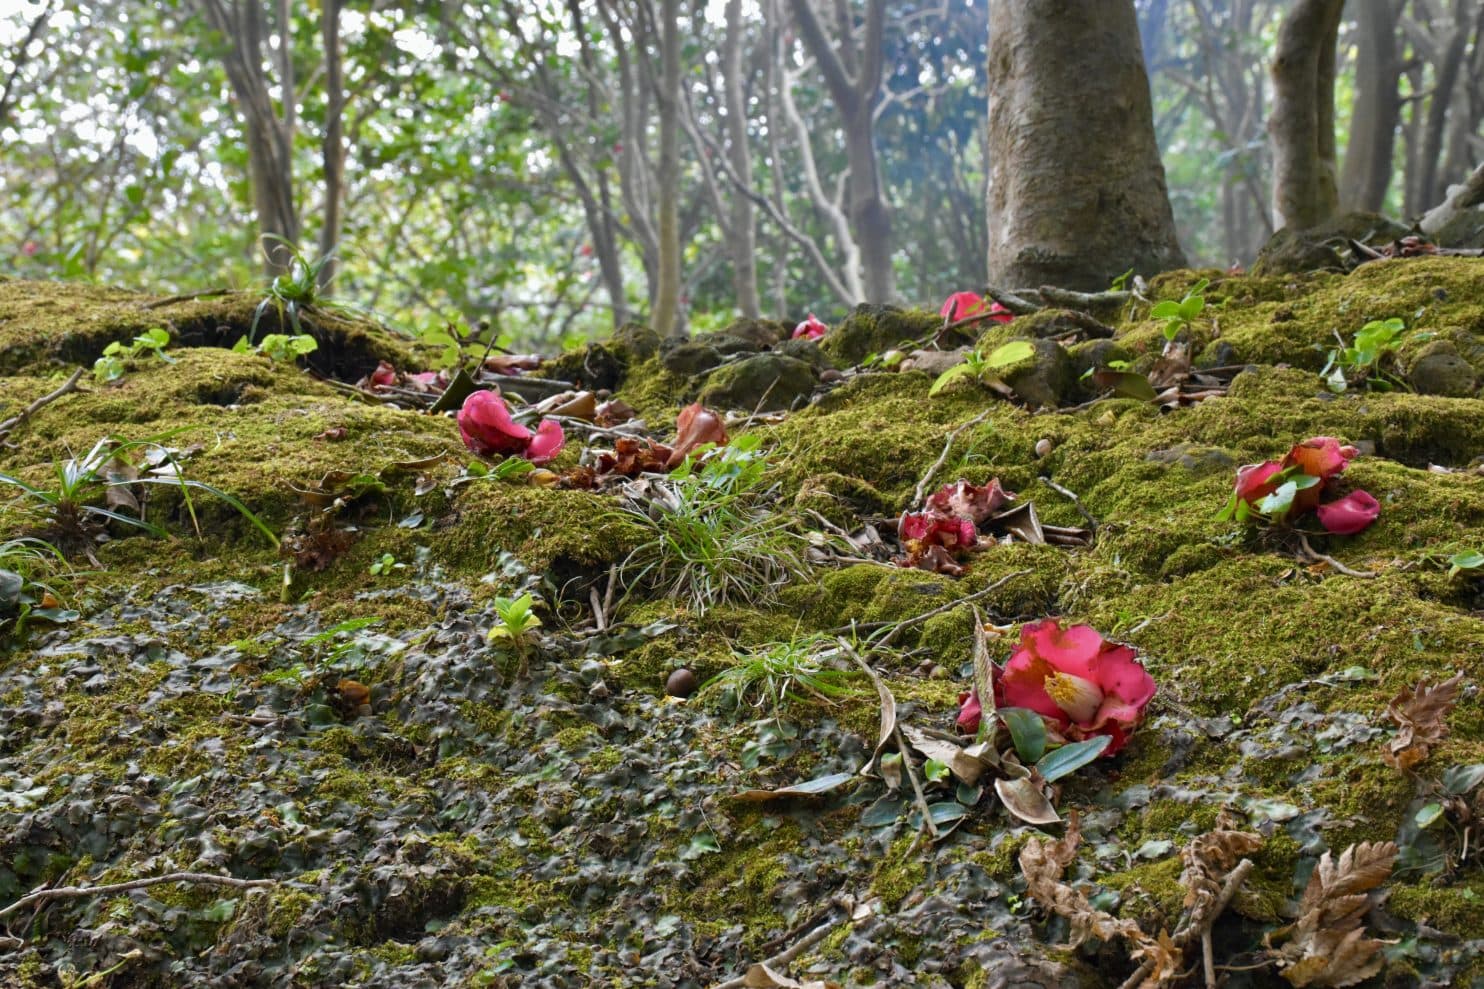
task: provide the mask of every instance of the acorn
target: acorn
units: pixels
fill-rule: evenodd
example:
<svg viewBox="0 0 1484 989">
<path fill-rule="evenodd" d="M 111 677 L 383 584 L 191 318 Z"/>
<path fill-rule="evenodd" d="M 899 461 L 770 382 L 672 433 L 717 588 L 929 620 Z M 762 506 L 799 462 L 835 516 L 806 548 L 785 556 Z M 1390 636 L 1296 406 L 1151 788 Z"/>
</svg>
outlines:
<svg viewBox="0 0 1484 989">
<path fill-rule="evenodd" d="M 697 689 L 698 681 L 694 673 L 687 668 L 678 668 L 669 675 L 665 685 L 666 694 L 673 697 L 682 698 L 688 697 Z"/>
</svg>

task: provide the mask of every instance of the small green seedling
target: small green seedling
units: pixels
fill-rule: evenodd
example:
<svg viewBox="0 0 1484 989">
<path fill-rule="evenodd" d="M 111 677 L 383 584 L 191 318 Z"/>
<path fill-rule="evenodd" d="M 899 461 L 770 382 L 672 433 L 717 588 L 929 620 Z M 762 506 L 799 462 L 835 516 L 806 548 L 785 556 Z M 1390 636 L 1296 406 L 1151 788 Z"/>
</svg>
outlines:
<svg viewBox="0 0 1484 989">
<path fill-rule="evenodd" d="M 1209 279 L 1201 279 L 1190 288 L 1181 300 L 1165 300 L 1158 303 L 1151 309 L 1150 317 L 1165 320 L 1163 334 L 1168 341 L 1173 341 L 1182 330 L 1186 329 L 1203 313 L 1205 306 L 1204 290 L 1209 286 Z"/>
<path fill-rule="evenodd" d="M 315 338 L 307 334 L 268 334 L 255 346 L 250 345 L 247 337 L 240 337 L 232 349 L 235 353 L 259 353 L 276 362 L 291 362 L 318 349 L 318 344 Z"/>
<path fill-rule="evenodd" d="M 374 576 L 389 576 L 395 571 L 405 569 L 407 564 L 399 562 L 392 553 L 384 553 L 369 566 L 369 573 Z"/>
<path fill-rule="evenodd" d="M 1346 347 L 1339 337 L 1340 347 L 1330 350 L 1326 365 L 1320 372 L 1330 390 L 1338 393 L 1343 392 L 1352 385 L 1363 385 L 1369 389 L 1383 391 L 1408 388 L 1406 382 L 1381 368 L 1381 362 L 1400 347 L 1407 329 L 1402 319 L 1394 317 L 1367 322 L 1354 336 L 1353 346 Z"/>
<path fill-rule="evenodd" d="M 154 327 L 137 336 L 128 344 L 118 341 L 110 342 L 93 365 L 93 375 L 98 384 L 103 384 L 116 380 L 124 374 L 124 361 L 150 354 L 167 363 L 174 363 L 174 359 L 165 354 L 164 349 L 171 341 L 167 331 L 158 327 Z"/>
<path fill-rule="evenodd" d="M 997 373 L 1033 357 L 1036 353 L 1033 344 L 1025 340 L 1014 340 L 1002 345 L 987 355 L 977 348 L 968 354 L 963 363 L 956 365 L 939 375 L 929 390 L 929 396 L 934 395 L 955 381 L 965 377 L 981 380 L 987 377 L 996 377 Z"/>
<path fill-rule="evenodd" d="M 1263 518 L 1275 525 L 1282 525 L 1291 511 L 1296 493 L 1322 483 L 1323 479 L 1304 472 L 1301 466 L 1295 465 L 1275 474 L 1270 480 L 1278 484 L 1277 488 L 1254 505 L 1241 498 L 1234 492 L 1217 517 L 1217 521 L 1228 521 L 1247 522 L 1254 517 Z"/>
<path fill-rule="evenodd" d="M 492 644 L 503 639 L 513 647 L 519 660 L 519 674 L 524 677 L 528 667 L 527 652 L 528 639 L 542 624 L 541 619 L 534 613 L 535 597 L 528 591 L 514 598 L 498 596 L 493 603 L 499 622 L 487 632 L 487 638 Z"/>
</svg>

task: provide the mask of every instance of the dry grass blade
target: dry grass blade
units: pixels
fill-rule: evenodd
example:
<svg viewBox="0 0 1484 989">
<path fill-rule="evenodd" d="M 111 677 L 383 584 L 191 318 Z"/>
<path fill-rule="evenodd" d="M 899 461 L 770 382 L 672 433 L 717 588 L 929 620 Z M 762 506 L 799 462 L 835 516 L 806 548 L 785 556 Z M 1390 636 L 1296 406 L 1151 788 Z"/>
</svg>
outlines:
<svg viewBox="0 0 1484 989">
<path fill-rule="evenodd" d="M 1383 753 L 1384 762 L 1404 772 L 1426 759 L 1432 747 L 1447 736 L 1446 720 L 1456 703 L 1462 680 L 1462 672 L 1434 686 L 1423 680 L 1411 688 L 1405 688 L 1392 699 L 1387 708 L 1388 715 L 1399 727 L 1398 733 Z"/>
<path fill-rule="evenodd" d="M 1341 987 L 1354 985 L 1376 974 L 1382 968 L 1381 942 L 1366 937 L 1361 921 L 1369 906 L 1368 893 L 1380 885 L 1389 875 L 1399 849 L 1393 842 L 1354 844 L 1344 851 L 1337 862 L 1326 851 L 1309 880 L 1300 904 L 1299 920 L 1268 937 L 1269 945 L 1285 979 L 1295 987 Z M 1271 949 L 1271 941 L 1286 939 L 1281 948 Z"/>
</svg>

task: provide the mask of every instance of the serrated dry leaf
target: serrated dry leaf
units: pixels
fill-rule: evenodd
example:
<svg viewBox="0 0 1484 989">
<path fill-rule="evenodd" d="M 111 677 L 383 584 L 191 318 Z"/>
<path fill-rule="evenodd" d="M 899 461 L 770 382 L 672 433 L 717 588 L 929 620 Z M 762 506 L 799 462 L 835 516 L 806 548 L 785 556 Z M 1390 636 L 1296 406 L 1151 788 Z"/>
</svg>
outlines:
<svg viewBox="0 0 1484 989">
<path fill-rule="evenodd" d="M 1295 987 L 1341 987 L 1354 985 L 1376 974 L 1382 968 L 1381 941 L 1367 938 L 1361 921 L 1369 906 L 1368 893 L 1386 880 L 1399 850 L 1393 842 L 1356 844 L 1345 849 L 1337 863 L 1328 851 L 1320 858 L 1301 899 L 1299 920 L 1265 938 L 1284 978 Z M 1281 948 L 1272 949 L 1272 941 L 1284 940 Z"/>
<path fill-rule="evenodd" d="M 1197 836 L 1180 851 L 1184 867 L 1179 880 L 1187 891 L 1184 904 L 1188 911 L 1186 926 L 1203 927 L 1211 922 L 1226 876 L 1242 858 L 1255 852 L 1263 843 L 1262 837 L 1256 833 L 1234 830 L 1220 829 Z"/>
<path fill-rule="evenodd" d="M 1383 761 L 1403 772 L 1426 759 L 1432 747 L 1447 736 L 1446 718 L 1455 706 L 1462 679 L 1462 672 L 1434 686 L 1423 680 L 1411 688 L 1405 688 L 1392 699 L 1387 708 L 1388 715 L 1399 727 L 1398 733 L 1383 753 Z"/>
</svg>

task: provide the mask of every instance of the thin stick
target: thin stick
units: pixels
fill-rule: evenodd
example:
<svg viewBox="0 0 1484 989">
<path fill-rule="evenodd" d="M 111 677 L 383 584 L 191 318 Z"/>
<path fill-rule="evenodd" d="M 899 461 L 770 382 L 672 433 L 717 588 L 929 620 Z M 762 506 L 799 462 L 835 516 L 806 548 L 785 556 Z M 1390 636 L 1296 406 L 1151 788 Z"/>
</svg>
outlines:
<svg viewBox="0 0 1484 989">
<path fill-rule="evenodd" d="M 1054 481 L 1048 475 L 1042 475 L 1039 479 L 1050 488 L 1073 502 L 1078 511 L 1088 523 L 1094 534 L 1100 525 L 1085 507 L 1077 494 Z"/>
<path fill-rule="evenodd" d="M 1211 931 L 1207 929 L 1201 932 L 1201 939 L 1204 973 L 1207 989 L 1216 989 L 1217 984 L 1215 974 Z"/>
<path fill-rule="evenodd" d="M 956 439 L 962 432 L 985 421 L 991 415 L 992 409 L 984 412 L 959 426 L 949 433 L 941 454 L 918 483 L 914 491 L 912 503 L 915 506 L 921 503 L 927 486 L 945 463 Z"/>
<path fill-rule="evenodd" d="M 898 726 L 893 726 L 893 736 L 901 755 L 903 768 L 913 789 L 915 800 L 922 815 L 924 828 L 929 832 L 935 842 L 940 838 L 940 833 L 932 817 L 923 789 L 912 763 L 911 750 L 907 744 Z"/>
<path fill-rule="evenodd" d="M 988 296 L 1016 315 L 1026 315 L 1040 311 L 1044 307 L 1033 302 L 1012 291 L 1000 289 L 993 286 L 988 286 L 984 294 Z"/>
<path fill-rule="evenodd" d="M 31 416 L 47 405 L 76 390 L 78 383 L 87 369 L 80 366 L 63 384 L 53 391 L 37 399 L 15 416 L 0 423 L 0 440 L 4 439 L 9 433 L 22 424 Z"/>
<path fill-rule="evenodd" d="M 1301 546 L 1306 556 L 1314 562 L 1323 562 L 1341 574 L 1358 578 L 1370 579 L 1377 577 L 1376 573 L 1368 571 L 1358 571 L 1347 567 L 1328 555 L 1315 551 L 1308 542 L 1307 537 L 1304 533 L 1300 532 L 1298 534 Z"/>
<path fill-rule="evenodd" d="M 598 632 L 604 631 L 606 627 L 606 622 L 601 600 L 596 586 L 590 587 L 590 602 L 594 615 L 595 627 Z"/>
<path fill-rule="evenodd" d="M 1002 587 L 1012 579 L 1031 574 L 1032 570 L 1024 569 L 1013 572 L 972 594 L 937 607 L 912 618 L 904 620 L 891 627 L 887 634 L 873 644 L 873 648 L 883 648 L 892 641 L 899 632 L 911 626 L 928 620 L 937 615 L 957 607 L 983 598 Z"/>
<path fill-rule="evenodd" d="M 184 882 L 244 888 L 260 888 L 277 886 L 277 881 L 268 879 L 248 880 L 213 874 L 189 872 L 176 872 L 163 875 L 98 886 L 76 887 L 63 887 L 36 890 L 0 910 L 0 918 L 32 904 L 51 900 L 113 894 L 165 883 Z"/>
<path fill-rule="evenodd" d="M 1044 284 L 1036 291 L 1048 303 L 1060 306 L 1111 307 L 1121 306 L 1131 300 L 1132 294 L 1127 291 L 1112 290 L 1096 293 L 1082 293 Z"/>
<path fill-rule="evenodd" d="M 793 960 L 826 937 L 837 927 L 849 917 L 848 913 L 842 912 L 837 915 L 833 915 L 787 949 L 760 963 L 769 968 L 776 969 L 785 967 Z M 711 989 L 743 989 L 747 984 L 747 978 L 745 974 L 714 985 Z"/>
<path fill-rule="evenodd" d="M 228 288 L 219 288 L 195 293 L 176 295 L 150 302 L 141 306 L 142 310 L 151 310 L 164 307 L 183 302 L 192 301 L 203 298 L 214 297 L 231 294 L 235 294 L 236 290 Z"/>
</svg>

